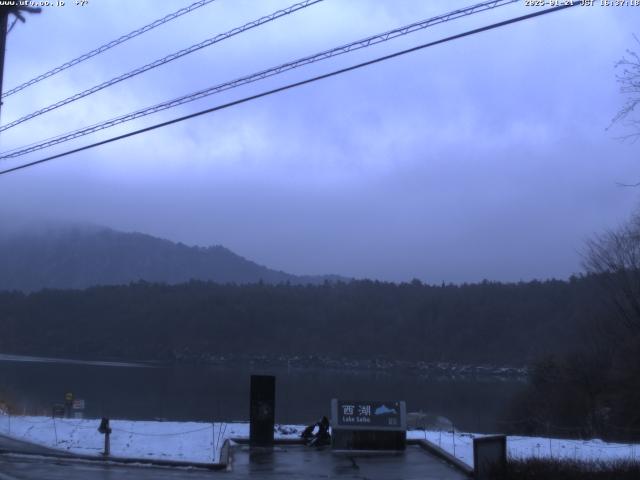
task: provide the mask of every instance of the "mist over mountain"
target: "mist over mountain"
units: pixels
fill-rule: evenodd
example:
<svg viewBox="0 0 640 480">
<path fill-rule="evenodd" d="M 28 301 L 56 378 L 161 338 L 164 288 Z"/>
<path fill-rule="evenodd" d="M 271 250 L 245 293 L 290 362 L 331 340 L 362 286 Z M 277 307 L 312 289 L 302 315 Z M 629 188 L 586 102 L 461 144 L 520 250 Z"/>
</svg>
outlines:
<svg viewBox="0 0 640 480">
<path fill-rule="evenodd" d="M 241 284 L 261 282 L 271 284 L 288 283 L 295 284 L 316 284 L 345 278 L 330 275 L 322 276 L 299 276 L 271 269 L 246 259 L 219 245 L 207 247 L 188 246 L 140 233 L 126 233 L 103 227 L 85 226 L 59 226 L 37 230 L 33 229 L 4 235 L 0 239 L 0 290 L 34 291 L 46 288 L 59 289 L 80 289 L 101 285 L 118 285 L 141 281 L 174 284 L 197 280 Z"/>
</svg>

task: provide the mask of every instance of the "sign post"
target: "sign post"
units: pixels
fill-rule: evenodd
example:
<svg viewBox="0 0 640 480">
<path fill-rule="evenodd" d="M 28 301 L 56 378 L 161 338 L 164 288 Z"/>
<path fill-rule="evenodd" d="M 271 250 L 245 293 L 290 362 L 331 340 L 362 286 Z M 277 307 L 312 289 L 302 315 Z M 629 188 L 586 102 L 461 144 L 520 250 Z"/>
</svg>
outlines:
<svg viewBox="0 0 640 480">
<path fill-rule="evenodd" d="M 333 399 L 331 403 L 332 421 L 332 449 L 337 450 L 348 450 L 400 451 L 406 449 L 406 403 L 402 401 L 348 401 Z"/>
<path fill-rule="evenodd" d="M 78 419 L 82 419 L 84 417 L 85 401 L 84 399 L 74 399 L 72 403 L 73 417 Z"/>
<path fill-rule="evenodd" d="M 73 402 L 73 393 L 68 391 L 65 395 L 64 399 L 65 399 L 64 403 L 65 407 L 65 415 L 66 419 L 71 417 L 71 413 Z"/>
<path fill-rule="evenodd" d="M 52 405 L 52 418 L 58 417 L 60 418 L 64 418 L 65 416 L 65 405 L 60 403 L 57 403 Z"/>
<path fill-rule="evenodd" d="M 104 434 L 105 436 L 104 450 L 103 455 L 108 457 L 110 454 L 110 435 L 112 431 L 110 427 L 108 418 L 102 417 L 100 425 L 98 429 L 99 433 Z"/>
</svg>

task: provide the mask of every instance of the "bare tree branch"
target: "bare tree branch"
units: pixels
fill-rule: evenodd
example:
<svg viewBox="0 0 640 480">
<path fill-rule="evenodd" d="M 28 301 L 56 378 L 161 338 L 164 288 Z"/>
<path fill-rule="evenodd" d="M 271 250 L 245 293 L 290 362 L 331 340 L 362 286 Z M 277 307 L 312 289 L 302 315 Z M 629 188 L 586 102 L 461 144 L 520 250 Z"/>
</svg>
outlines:
<svg viewBox="0 0 640 480">
<path fill-rule="evenodd" d="M 627 97 L 623 106 L 612 119 L 606 130 L 609 130 L 615 124 L 624 121 L 624 126 L 629 127 L 633 130 L 631 134 L 621 137 L 621 139 L 635 141 L 640 137 L 640 119 L 630 117 L 637 112 L 637 108 L 640 104 L 640 56 L 635 50 L 627 49 L 626 54 L 614 65 L 617 70 L 616 79 L 619 85 L 620 93 Z M 640 45 L 640 39 L 634 34 L 635 41 Z"/>
<path fill-rule="evenodd" d="M 593 238 L 587 242 L 586 251 L 583 257 L 583 265 L 587 272 L 597 277 L 607 292 L 608 301 L 615 311 L 620 322 L 627 328 L 636 332 L 640 332 L 640 212 L 634 215 L 629 222 L 617 229 L 606 232 Z"/>
</svg>

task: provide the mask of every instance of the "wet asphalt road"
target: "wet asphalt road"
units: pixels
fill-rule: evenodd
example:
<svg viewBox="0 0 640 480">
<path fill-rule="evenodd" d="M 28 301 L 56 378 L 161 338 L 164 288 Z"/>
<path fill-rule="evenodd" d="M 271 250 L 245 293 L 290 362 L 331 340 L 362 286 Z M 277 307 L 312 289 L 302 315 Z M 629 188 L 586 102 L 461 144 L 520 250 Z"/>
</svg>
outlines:
<svg viewBox="0 0 640 480">
<path fill-rule="evenodd" d="M 308 480 L 334 478 L 346 479 L 391 480 L 461 480 L 467 478 L 452 467 L 416 446 L 410 446 L 405 453 L 397 455 L 374 456 L 356 455 L 343 455 L 332 453 L 329 449 L 319 450 L 298 446 L 275 447 L 272 451 L 252 451 L 247 447 L 239 446 L 234 449 L 231 471 L 215 471 L 195 469 L 125 465 L 106 462 L 80 461 L 70 458 L 54 458 L 35 454 L 48 450 L 0 437 L 0 449 L 9 447 L 20 448 L 30 451 L 30 455 L 0 453 L 0 480 L 117 480 L 121 479 L 146 480 L 182 479 L 196 480 L 216 478 L 233 480 L 243 478 L 267 479 L 298 478 Z"/>
<path fill-rule="evenodd" d="M 205 470 L 193 470 L 173 468 L 119 465 L 99 462 L 94 462 L 49 458 L 33 456 L 7 455 L 0 455 L 0 480 L 113 480 L 128 479 L 132 480 L 177 479 L 209 480 L 218 473 Z"/>
<path fill-rule="evenodd" d="M 237 447 L 234 452 L 233 473 L 238 478 L 262 478 L 266 479 L 285 478 L 323 479 L 332 478 L 346 479 L 391 480 L 460 480 L 468 478 L 453 467 L 428 453 L 418 446 L 409 446 L 404 453 L 393 455 L 350 455 L 332 453 L 331 449 L 319 450 L 298 446 L 278 447 L 271 454 L 263 452 L 251 453 L 248 447 Z"/>
<path fill-rule="evenodd" d="M 21 441 L 12 439 L 2 435 L 0 435 L 0 451 L 4 451 L 4 450 L 16 452 L 21 452 L 35 454 L 42 454 L 44 455 L 52 453 L 60 453 L 60 452 L 26 442 Z"/>
</svg>

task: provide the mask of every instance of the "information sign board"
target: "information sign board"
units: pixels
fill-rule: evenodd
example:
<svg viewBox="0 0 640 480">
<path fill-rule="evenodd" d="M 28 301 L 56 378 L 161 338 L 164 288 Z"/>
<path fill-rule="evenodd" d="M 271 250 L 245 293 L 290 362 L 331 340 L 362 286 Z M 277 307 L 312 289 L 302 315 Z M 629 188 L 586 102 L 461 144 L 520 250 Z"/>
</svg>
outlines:
<svg viewBox="0 0 640 480">
<path fill-rule="evenodd" d="M 343 426 L 389 427 L 399 428 L 401 424 L 401 402 L 397 401 L 379 402 L 381 401 L 338 401 L 337 424 Z"/>
<path fill-rule="evenodd" d="M 334 451 L 350 451 L 354 450 L 381 451 L 397 451 L 406 449 L 406 403 L 402 401 L 343 400 L 333 399 L 331 405 L 332 447 Z"/>
</svg>

